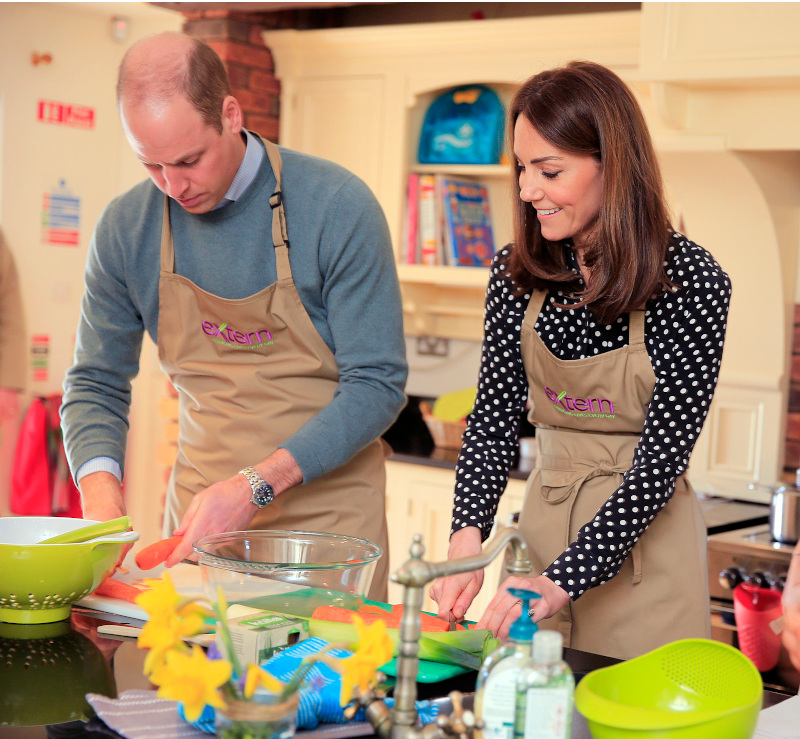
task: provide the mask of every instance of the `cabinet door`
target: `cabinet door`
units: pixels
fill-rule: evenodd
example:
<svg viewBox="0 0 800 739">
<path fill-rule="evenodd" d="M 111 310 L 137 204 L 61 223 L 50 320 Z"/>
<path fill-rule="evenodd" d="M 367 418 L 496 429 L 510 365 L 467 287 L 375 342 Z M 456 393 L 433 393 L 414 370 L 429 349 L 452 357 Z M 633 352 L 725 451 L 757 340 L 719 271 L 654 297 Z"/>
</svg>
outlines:
<svg viewBox="0 0 800 739">
<path fill-rule="evenodd" d="M 286 145 L 299 151 L 333 161 L 345 167 L 364 180 L 379 198 L 381 190 L 381 163 L 385 155 L 382 144 L 384 83 L 382 77 L 363 77 L 317 78 L 301 78 L 297 80 L 293 98 L 292 125 L 285 129 Z"/>
</svg>

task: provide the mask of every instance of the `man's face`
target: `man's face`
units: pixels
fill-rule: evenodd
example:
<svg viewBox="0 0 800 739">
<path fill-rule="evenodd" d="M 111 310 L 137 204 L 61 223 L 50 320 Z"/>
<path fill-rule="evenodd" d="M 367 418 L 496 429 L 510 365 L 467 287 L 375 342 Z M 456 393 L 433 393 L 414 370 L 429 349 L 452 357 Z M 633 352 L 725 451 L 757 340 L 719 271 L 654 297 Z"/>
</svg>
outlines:
<svg viewBox="0 0 800 739">
<path fill-rule="evenodd" d="M 121 117 L 124 131 L 133 150 L 158 188 L 181 205 L 187 211 L 194 214 L 210 212 L 220 201 L 230 186 L 243 158 L 244 146 L 241 136 L 241 111 L 234 97 L 226 96 L 221 110 L 223 129 L 220 133 L 206 123 L 198 111 L 183 96 L 177 96 L 161 105 L 142 104 L 133 106 L 122 100 Z"/>
</svg>

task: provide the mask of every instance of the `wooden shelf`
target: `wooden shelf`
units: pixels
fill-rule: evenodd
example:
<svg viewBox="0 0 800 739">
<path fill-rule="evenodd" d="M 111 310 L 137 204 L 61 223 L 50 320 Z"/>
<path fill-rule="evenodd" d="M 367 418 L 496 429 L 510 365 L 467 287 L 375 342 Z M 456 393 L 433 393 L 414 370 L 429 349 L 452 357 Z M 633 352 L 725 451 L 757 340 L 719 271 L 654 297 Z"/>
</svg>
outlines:
<svg viewBox="0 0 800 739">
<path fill-rule="evenodd" d="M 466 288 L 476 288 L 484 291 L 487 286 L 489 279 L 489 268 L 483 267 L 464 267 L 399 264 L 397 266 L 400 283 L 411 283 L 425 285 L 433 285 Z"/>
<path fill-rule="evenodd" d="M 420 173 L 443 174 L 457 176 L 484 177 L 508 177 L 510 174 L 510 165 L 506 164 L 484 165 L 431 164 L 414 164 L 409 167 L 409 172 Z"/>
</svg>

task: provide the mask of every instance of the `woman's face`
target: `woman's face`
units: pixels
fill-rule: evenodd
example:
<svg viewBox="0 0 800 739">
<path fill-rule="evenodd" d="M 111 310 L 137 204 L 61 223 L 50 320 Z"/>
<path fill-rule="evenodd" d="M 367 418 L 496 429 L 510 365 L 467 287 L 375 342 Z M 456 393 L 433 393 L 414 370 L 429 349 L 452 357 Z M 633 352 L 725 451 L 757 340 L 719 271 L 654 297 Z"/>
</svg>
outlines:
<svg viewBox="0 0 800 739">
<path fill-rule="evenodd" d="M 581 248 L 594 225 L 602 202 L 602 170 L 599 162 L 592 156 L 567 153 L 557 148 L 542 137 L 524 115 L 520 115 L 516 122 L 514 132 L 514 148 L 519 174 L 520 198 L 535 208 L 543 237 L 549 241 L 559 241 L 570 238 L 576 247 Z"/>
</svg>

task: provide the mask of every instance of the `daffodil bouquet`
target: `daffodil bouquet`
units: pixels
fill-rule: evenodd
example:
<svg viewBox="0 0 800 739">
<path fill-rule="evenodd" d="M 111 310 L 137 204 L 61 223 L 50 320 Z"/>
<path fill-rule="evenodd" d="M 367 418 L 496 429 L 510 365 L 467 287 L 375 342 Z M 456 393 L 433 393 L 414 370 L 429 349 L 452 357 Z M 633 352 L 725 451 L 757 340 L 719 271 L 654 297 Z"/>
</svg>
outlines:
<svg viewBox="0 0 800 739">
<path fill-rule="evenodd" d="M 391 659 L 393 648 L 384 623 L 380 619 L 367 626 L 355 615 L 358 639 L 351 657 L 334 658 L 329 651 L 347 646 L 330 644 L 304 659 L 287 681 L 281 681 L 258 664 L 240 665 L 232 643 L 227 618 L 227 604 L 221 590 L 217 593 L 217 602 L 210 605 L 180 596 L 166 572 L 161 579 L 144 581 L 149 588 L 136 598 L 136 603 L 148 613 L 148 619 L 138 638 L 138 647 L 150 650 L 144 662 L 144 673 L 158 688 L 157 696 L 181 702 L 186 720 L 192 722 L 198 719 L 207 705 L 225 713 L 234 705 L 241 705 L 267 693 L 277 705 L 295 699 L 311 668 L 318 663 L 326 664 L 341 675 L 340 705 L 344 708 L 357 694 L 367 692 L 377 683 L 379 667 Z M 216 624 L 217 636 L 223 647 L 220 658 L 214 659 L 211 647 L 208 655 L 199 645 L 188 645 L 184 639 L 208 632 L 211 624 Z"/>
</svg>

